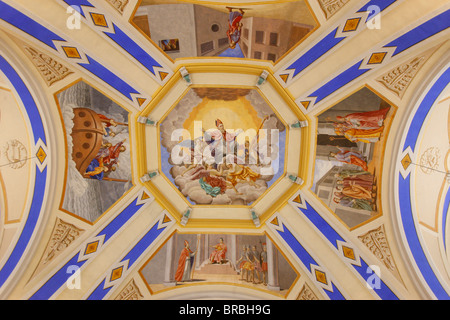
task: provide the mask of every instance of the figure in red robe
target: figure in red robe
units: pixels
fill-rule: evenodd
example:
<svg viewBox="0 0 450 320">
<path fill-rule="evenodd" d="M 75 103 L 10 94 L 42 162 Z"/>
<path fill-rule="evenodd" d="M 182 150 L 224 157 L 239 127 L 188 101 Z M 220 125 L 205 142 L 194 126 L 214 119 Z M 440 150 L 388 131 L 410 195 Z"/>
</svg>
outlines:
<svg viewBox="0 0 450 320">
<path fill-rule="evenodd" d="M 376 129 L 382 127 L 385 118 L 390 108 L 385 108 L 378 110 L 365 112 L 353 113 L 346 115 L 345 117 L 339 116 L 336 117 L 338 123 L 344 124 L 345 127 L 349 127 L 357 129 Z"/>
<path fill-rule="evenodd" d="M 114 119 L 109 118 L 102 114 L 97 114 L 99 117 L 101 121 L 104 125 L 106 127 L 114 126 L 114 127 L 118 125 L 115 121 Z"/>
<path fill-rule="evenodd" d="M 210 262 L 213 263 L 217 263 L 222 264 L 225 260 L 226 253 L 227 251 L 227 247 L 225 243 L 223 242 L 223 238 L 220 238 L 219 240 L 219 244 L 212 246 L 214 249 L 210 256 Z"/>
<path fill-rule="evenodd" d="M 355 177 L 347 177 L 337 181 L 336 183 L 344 187 L 347 187 L 351 185 L 358 185 L 370 191 L 374 190 L 374 176 L 370 174 L 366 174 L 368 175 L 362 175 Z"/>
<path fill-rule="evenodd" d="M 240 21 L 241 21 L 244 14 L 244 11 L 240 8 L 239 11 L 233 11 L 232 8 L 228 7 L 227 8 L 229 12 L 229 27 L 227 31 L 227 35 L 229 40 L 229 48 L 234 49 L 236 45 L 239 41 L 240 40 L 242 24 Z"/>
<path fill-rule="evenodd" d="M 113 146 L 112 144 L 108 143 L 102 145 L 94 159 L 92 159 L 84 175 L 91 178 L 100 180 L 104 179 L 106 174 L 110 173 L 116 170 L 116 166 L 118 162 L 119 155 L 127 149 L 123 144 L 125 140 L 120 142 Z"/>
<path fill-rule="evenodd" d="M 194 263 L 194 258 L 196 253 L 191 250 L 189 246 L 189 242 L 185 240 L 184 243 L 185 246 L 181 252 L 179 257 L 178 266 L 175 275 L 175 281 L 180 282 L 192 280 L 191 276 L 192 272 L 192 268 Z"/>
<path fill-rule="evenodd" d="M 96 158 L 99 162 L 101 158 L 102 160 L 104 165 L 109 166 L 113 166 L 111 165 L 117 164 L 120 154 L 126 150 L 126 147 L 123 145 L 124 141 L 121 141 L 115 145 L 107 144 L 102 147 L 99 151 L 96 157 Z"/>
<path fill-rule="evenodd" d="M 337 160 L 344 163 L 348 164 L 352 164 L 360 167 L 365 171 L 369 170 L 368 169 L 367 163 L 364 159 L 362 155 L 358 152 L 353 151 L 338 147 L 340 151 L 337 153 L 330 153 L 330 156 L 334 157 Z"/>
</svg>

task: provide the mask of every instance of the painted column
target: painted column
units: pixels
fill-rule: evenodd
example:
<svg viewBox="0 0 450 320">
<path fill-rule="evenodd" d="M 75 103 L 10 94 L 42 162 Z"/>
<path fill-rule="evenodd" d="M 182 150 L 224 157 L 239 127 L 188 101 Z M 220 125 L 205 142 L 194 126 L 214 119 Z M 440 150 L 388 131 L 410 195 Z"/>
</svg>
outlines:
<svg viewBox="0 0 450 320">
<path fill-rule="evenodd" d="M 235 265 L 237 258 L 237 253 L 236 240 L 236 236 L 234 233 L 231 237 L 231 261 L 233 266 Z"/>
<path fill-rule="evenodd" d="M 279 291 L 280 289 L 278 279 L 278 253 L 276 249 L 268 237 L 266 237 L 267 254 L 268 270 L 268 284 L 267 286 L 269 290 L 275 291 Z"/>
<path fill-rule="evenodd" d="M 206 234 L 205 236 L 204 253 L 204 257 L 203 261 L 205 261 L 209 258 L 208 254 L 209 246 L 209 235 Z"/>
<path fill-rule="evenodd" d="M 204 240 L 205 235 L 199 235 L 201 234 L 197 235 L 197 239 L 199 239 L 199 241 L 197 241 L 198 245 L 199 246 L 195 249 L 197 250 L 196 259 L 195 258 L 196 262 L 195 269 L 198 270 L 200 269 L 201 261 L 202 263 L 201 258 L 203 254 L 203 252 L 202 248 L 203 248 L 202 244 Z"/>
<path fill-rule="evenodd" d="M 166 245 L 166 264 L 164 280 L 163 282 L 165 286 L 174 286 L 176 285 L 175 276 L 175 267 L 176 257 L 177 245 L 176 245 L 178 237 L 177 233 L 175 233 L 168 241 Z"/>
</svg>

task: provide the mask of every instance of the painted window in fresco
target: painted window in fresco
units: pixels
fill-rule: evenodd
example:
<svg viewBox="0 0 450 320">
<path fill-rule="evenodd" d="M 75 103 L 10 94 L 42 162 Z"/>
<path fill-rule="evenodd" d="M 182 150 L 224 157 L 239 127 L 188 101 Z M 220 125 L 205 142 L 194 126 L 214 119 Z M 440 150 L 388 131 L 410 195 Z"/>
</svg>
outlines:
<svg viewBox="0 0 450 320">
<path fill-rule="evenodd" d="M 312 189 L 316 194 L 348 227 L 352 228 L 380 214 L 380 184 L 385 142 L 395 109 L 371 90 L 365 87 L 318 116 L 318 128 L 314 183 Z"/>
<path fill-rule="evenodd" d="M 171 58 L 200 57 L 212 56 L 250 58 L 272 60 L 278 59 L 313 31 L 317 23 L 304 0 L 276 3 L 265 5 L 261 3 L 252 4 L 246 3 L 245 7 L 240 7 L 209 4 L 201 5 L 196 2 L 184 1 L 142 0 L 134 16 L 133 23 Z"/>
<path fill-rule="evenodd" d="M 128 112 L 98 91 L 84 82 L 80 81 L 58 94 L 57 99 L 60 107 L 66 135 L 67 147 L 67 170 L 66 183 L 62 208 L 67 211 L 90 222 L 94 221 L 99 217 L 121 197 L 132 185 L 131 178 L 130 145 L 128 127 Z"/>
</svg>

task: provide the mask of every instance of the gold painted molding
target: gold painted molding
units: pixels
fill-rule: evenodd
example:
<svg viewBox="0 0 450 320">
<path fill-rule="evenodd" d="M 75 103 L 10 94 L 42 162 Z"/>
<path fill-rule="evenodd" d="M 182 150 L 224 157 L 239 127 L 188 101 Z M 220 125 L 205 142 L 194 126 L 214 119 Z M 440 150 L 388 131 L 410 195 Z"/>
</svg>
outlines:
<svg viewBox="0 0 450 320">
<path fill-rule="evenodd" d="M 161 101 L 179 81 L 183 81 L 179 70 L 184 67 L 190 74 L 201 73 L 220 73 L 243 74 L 258 76 L 264 71 L 268 72 L 267 81 L 285 102 L 289 108 L 300 121 L 310 121 L 309 117 L 305 116 L 301 111 L 290 94 L 286 91 L 274 76 L 273 71 L 259 65 L 225 62 L 209 63 L 199 63 L 191 63 L 179 65 L 173 76 L 169 79 L 165 86 L 160 89 L 149 104 L 145 106 L 141 113 L 135 116 L 135 123 L 140 116 L 147 117 L 158 106 Z M 194 228 L 257 228 L 251 220 L 211 219 L 200 219 L 190 218 L 188 226 Z M 302 130 L 300 145 L 302 152 L 300 156 L 300 161 L 297 174 L 301 177 L 306 177 L 309 158 L 309 152 L 312 142 L 310 141 L 312 136 L 309 127 L 299 129 Z M 155 200 L 169 212 L 180 225 L 181 219 L 183 212 L 179 212 L 175 206 L 169 201 L 152 181 L 143 183 L 152 193 L 155 197 Z M 259 218 L 262 225 L 271 215 L 288 203 L 287 202 L 301 186 L 293 184 L 282 196 L 275 200 L 269 208 L 260 214 Z M 136 135 L 136 147 L 142 150 L 146 149 L 145 125 L 138 123 L 135 129 Z M 137 172 L 140 177 L 148 173 L 146 156 L 143 152 L 137 160 Z M 183 96 L 191 87 L 199 87 L 195 85 L 192 85 L 185 90 Z M 158 171 L 161 166 L 160 157 L 158 157 Z M 256 85 L 250 88 L 258 90 L 261 93 Z M 286 177 L 285 173 L 276 182 Z M 195 207 L 186 201 L 187 206 Z M 287 131 L 290 126 L 285 123 Z M 163 118 L 170 112 L 166 111 Z M 271 107 L 276 109 L 273 105 L 269 104 Z M 160 119 L 152 119 L 156 122 Z M 245 206 L 245 208 L 251 208 L 251 206 Z M 263 94 L 262 95 L 267 102 L 267 100 Z M 159 131 L 159 128 L 154 129 Z"/>
</svg>

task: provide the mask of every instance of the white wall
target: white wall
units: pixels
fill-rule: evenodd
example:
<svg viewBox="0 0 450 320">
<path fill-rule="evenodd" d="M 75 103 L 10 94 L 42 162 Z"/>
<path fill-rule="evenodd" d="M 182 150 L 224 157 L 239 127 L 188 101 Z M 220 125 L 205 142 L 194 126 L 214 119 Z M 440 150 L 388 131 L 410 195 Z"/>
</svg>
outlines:
<svg viewBox="0 0 450 320">
<path fill-rule="evenodd" d="M 184 57 L 197 57 L 196 34 L 195 27 L 194 4 L 166 4 L 164 5 L 151 5 L 140 7 L 137 15 L 147 14 L 149 21 L 151 38 L 158 46 L 160 40 L 173 39 L 179 39 L 180 52 L 166 52 L 173 59 Z"/>
</svg>

